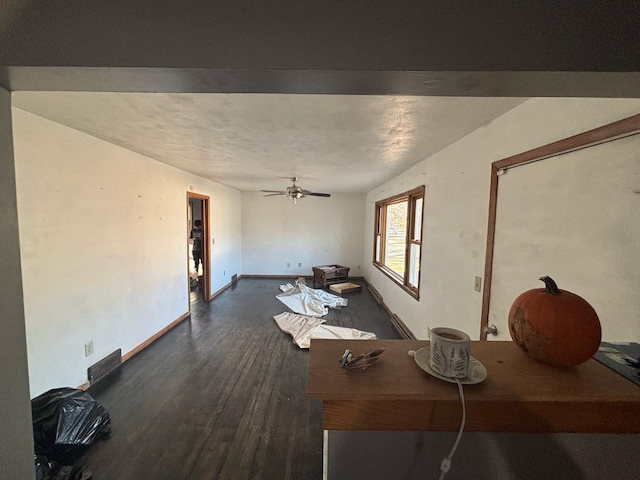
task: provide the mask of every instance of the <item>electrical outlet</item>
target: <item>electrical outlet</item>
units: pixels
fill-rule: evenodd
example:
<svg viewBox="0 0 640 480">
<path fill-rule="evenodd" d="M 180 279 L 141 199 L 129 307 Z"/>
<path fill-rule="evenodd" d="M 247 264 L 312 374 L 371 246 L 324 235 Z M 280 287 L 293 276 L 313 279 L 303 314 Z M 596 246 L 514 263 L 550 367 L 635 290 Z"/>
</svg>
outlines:
<svg viewBox="0 0 640 480">
<path fill-rule="evenodd" d="M 287 262 L 287 268 L 291 267 L 290 266 L 290 262 Z"/>
<path fill-rule="evenodd" d="M 357 265 L 357 270 L 360 270 L 361 268 L 361 266 L 359 265 Z"/>
<path fill-rule="evenodd" d="M 226 270 L 223 270 L 223 276 L 226 276 Z"/>
<path fill-rule="evenodd" d="M 301 262 L 298 262 L 298 267 L 301 267 L 302 266 Z"/>
<path fill-rule="evenodd" d="M 94 349 L 93 342 L 92 340 L 85 344 L 85 356 L 87 357 L 93 354 L 94 353 Z"/>
<path fill-rule="evenodd" d="M 474 290 L 478 292 L 482 291 L 481 290 L 482 281 L 481 277 L 477 276 L 475 276 Z"/>
</svg>

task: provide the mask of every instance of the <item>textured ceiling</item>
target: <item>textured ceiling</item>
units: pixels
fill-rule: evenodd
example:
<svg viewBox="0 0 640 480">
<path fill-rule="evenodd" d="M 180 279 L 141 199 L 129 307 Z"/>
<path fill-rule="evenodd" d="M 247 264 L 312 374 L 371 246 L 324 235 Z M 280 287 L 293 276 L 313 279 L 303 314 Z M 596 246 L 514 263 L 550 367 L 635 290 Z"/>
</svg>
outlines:
<svg viewBox="0 0 640 480">
<path fill-rule="evenodd" d="M 262 189 L 282 190 L 290 184 L 288 177 L 297 176 L 304 189 L 334 193 L 367 192 L 486 124 L 526 100 L 522 98 L 316 95 L 276 94 L 207 94 L 52 92 L 14 92 L 11 99 L 14 106 L 197 175 L 243 191 L 256 191 Z"/>
</svg>

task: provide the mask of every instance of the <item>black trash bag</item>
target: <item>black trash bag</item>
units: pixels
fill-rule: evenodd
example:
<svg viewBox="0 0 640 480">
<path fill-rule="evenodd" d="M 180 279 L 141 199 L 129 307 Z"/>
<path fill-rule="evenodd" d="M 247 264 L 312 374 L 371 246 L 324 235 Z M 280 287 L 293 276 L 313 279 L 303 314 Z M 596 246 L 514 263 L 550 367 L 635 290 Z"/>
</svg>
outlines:
<svg viewBox="0 0 640 480">
<path fill-rule="evenodd" d="M 50 462 L 46 457 L 39 455 L 40 456 L 35 456 L 36 480 L 92 480 L 93 478 L 92 474 L 88 469 L 88 465 L 78 466 L 69 465 L 71 466 L 60 465 L 54 462 Z"/>
<path fill-rule="evenodd" d="M 51 476 L 46 480 L 89 480 L 93 479 L 91 472 L 87 470 L 87 466 L 76 467 L 72 466 L 63 466 L 56 472 L 55 476 Z"/>
<path fill-rule="evenodd" d="M 48 478 L 51 469 L 51 465 L 46 457 L 41 455 L 36 455 L 35 460 L 36 480 L 44 480 Z"/>
<path fill-rule="evenodd" d="M 61 388 L 51 390 L 35 398 L 31 402 L 35 449 L 35 455 L 45 457 L 60 464 L 73 464 L 78 457 L 83 453 L 85 448 L 93 443 L 96 439 L 109 434 L 111 429 L 111 420 L 108 412 L 85 391 L 69 388 Z"/>
</svg>

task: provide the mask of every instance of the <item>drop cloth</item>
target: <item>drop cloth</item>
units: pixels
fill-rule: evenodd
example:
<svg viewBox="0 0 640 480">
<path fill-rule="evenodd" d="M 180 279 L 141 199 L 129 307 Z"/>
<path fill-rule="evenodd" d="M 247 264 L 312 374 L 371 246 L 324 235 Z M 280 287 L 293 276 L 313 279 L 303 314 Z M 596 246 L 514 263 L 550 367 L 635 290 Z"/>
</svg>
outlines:
<svg viewBox="0 0 640 480">
<path fill-rule="evenodd" d="M 291 335 L 294 343 L 304 350 L 309 348 L 311 339 L 336 339 L 361 340 L 376 339 L 375 333 L 358 330 L 353 328 L 325 325 L 325 320 L 318 318 L 306 316 L 288 312 L 285 312 L 273 317 L 277 325 L 282 331 Z"/>
<path fill-rule="evenodd" d="M 285 285 L 281 285 L 279 289 L 283 292 L 276 297 L 294 312 L 304 315 L 317 317 L 327 315 L 329 308 L 339 308 L 347 306 L 348 300 L 320 289 L 311 289 L 301 282 L 297 281 L 295 286 L 289 283 Z"/>
</svg>

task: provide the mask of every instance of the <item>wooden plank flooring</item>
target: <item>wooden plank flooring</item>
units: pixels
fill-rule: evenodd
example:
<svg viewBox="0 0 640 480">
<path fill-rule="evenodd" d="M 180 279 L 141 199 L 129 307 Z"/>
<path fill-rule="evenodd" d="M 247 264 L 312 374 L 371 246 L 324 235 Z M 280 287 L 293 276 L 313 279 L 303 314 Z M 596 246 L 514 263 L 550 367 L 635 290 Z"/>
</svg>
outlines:
<svg viewBox="0 0 640 480">
<path fill-rule="evenodd" d="M 294 283 L 292 279 L 248 279 L 239 279 L 235 287 L 227 289 L 208 304 L 198 301 L 196 293 L 192 292 L 192 316 L 149 347 L 124 364 L 120 374 L 93 387 L 88 391 L 111 413 L 112 431 L 110 438 L 98 441 L 88 449 L 77 464 L 86 464 L 96 480 L 184 479 L 249 480 L 313 480 L 322 478 L 322 434 L 320 401 L 307 399 L 308 352 L 292 344 L 291 337 L 278 329 L 272 317 L 289 309 L 276 299 L 281 283 Z M 381 339 L 401 338 L 390 323 L 387 313 L 364 287 L 363 291 L 344 295 L 349 301 L 349 307 L 331 311 L 324 318 L 329 325 L 347 326 L 373 332 Z"/>
</svg>

